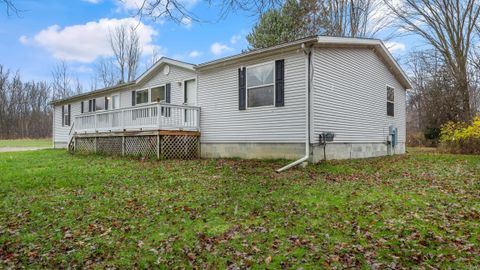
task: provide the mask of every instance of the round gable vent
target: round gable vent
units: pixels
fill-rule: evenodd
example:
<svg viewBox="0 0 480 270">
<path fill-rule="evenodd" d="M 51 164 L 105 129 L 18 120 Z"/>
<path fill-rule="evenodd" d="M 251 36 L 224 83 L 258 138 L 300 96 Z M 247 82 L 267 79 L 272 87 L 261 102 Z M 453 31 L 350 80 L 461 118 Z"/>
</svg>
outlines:
<svg viewBox="0 0 480 270">
<path fill-rule="evenodd" d="M 164 75 L 168 75 L 170 72 L 170 66 L 169 65 L 165 65 L 163 69 L 163 71 Z"/>
</svg>

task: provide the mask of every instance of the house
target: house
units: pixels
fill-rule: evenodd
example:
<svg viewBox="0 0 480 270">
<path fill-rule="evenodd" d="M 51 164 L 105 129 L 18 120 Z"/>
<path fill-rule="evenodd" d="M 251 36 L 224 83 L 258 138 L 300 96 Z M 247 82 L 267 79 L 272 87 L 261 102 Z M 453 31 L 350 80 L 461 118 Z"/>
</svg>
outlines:
<svg viewBox="0 0 480 270">
<path fill-rule="evenodd" d="M 159 157 L 177 157 L 184 158 L 201 156 L 206 158 L 225 157 L 298 159 L 294 165 L 307 160 L 314 162 L 324 159 L 361 158 L 405 153 L 406 91 L 411 85 L 407 77 L 382 42 L 375 39 L 343 38 L 318 36 L 306 38 L 268 48 L 255 50 L 196 65 L 190 64 L 164 57 L 137 79 L 132 82 L 54 101 L 53 139 L 55 147 L 70 147 L 76 151 L 91 151 L 122 154 L 150 154 Z"/>
</svg>

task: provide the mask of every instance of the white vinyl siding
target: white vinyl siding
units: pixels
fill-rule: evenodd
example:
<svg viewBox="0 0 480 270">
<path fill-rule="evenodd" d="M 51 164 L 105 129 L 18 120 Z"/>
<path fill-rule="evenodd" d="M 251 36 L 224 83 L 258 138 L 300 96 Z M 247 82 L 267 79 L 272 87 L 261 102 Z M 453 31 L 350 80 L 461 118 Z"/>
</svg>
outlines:
<svg viewBox="0 0 480 270">
<path fill-rule="evenodd" d="M 399 132 L 399 142 L 405 142 L 405 113 L 406 91 L 374 52 L 368 49 L 344 49 L 320 48 L 314 51 L 313 111 L 313 125 L 311 143 L 318 143 L 318 136 L 323 131 L 331 131 L 335 133 L 334 142 L 351 143 L 359 143 L 363 142 L 380 143 L 386 141 L 390 125 L 397 127 Z M 394 88 L 395 104 L 395 110 L 394 117 L 387 116 L 386 102 L 387 98 L 387 85 Z"/>
<path fill-rule="evenodd" d="M 62 126 L 62 105 L 58 105 L 54 107 L 54 114 L 53 137 L 54 143 L 68 143 L 68 136 L 71 126 Z M 76 101 L 69 104 L 71 104 L 71 124 L 74 124 L 74 118 L 75 116 L 80 114 L 81 107 L 80 101 Z M 69 109 L 68 108 L 68 103 L 65 104 L 65 110 Z"/>
<path fill-rule="evenodd" d="M 84 113 L 88 113 L 88 100 L 91 99 L 96 98 L 96 103 L 98 107 L 99 102 L 104 102 L 105 96 L 119 95 L 120 100 L 119 104 L 121 108 L 131 107 L 132 103 L 132 90 L 141 90 L 155 87 L 171 83 L 171 103 L 179 105 L 184 103 L 184 91 L 183 84 L 184 80 L 195 79 L 196 77 L 196 72 L 172 65 L 170 65 L 170 71 L 169 75 L 164 75 L 162 71 L 163 67 L 159 67 L 154 75 L 149 78 L 142 84 L 133 86 L 126 89 L 111 92 L 108 94 L 103 94 L 87 96 L 80 100 L 74 101 L 71 106 L 71 121 L 73 125 L 75 115 L 80 114 L 80 102 L 84 100 Z M 70 130 L 69 126 L 62 127 L 62 113 L 61 109 L 62 105 L 56 105 L 54 109 L 55 116 L 54 118 L 55 122 L 53 126 L 54 130 L 54 141 L 57 143 L 62 143 L 66 145 L 68 142 L 68 134 Z M 112 109 L 111 101 L 108 109 Z M 181 81 L 181 85 L 177 83 Z"/>
<path fill-rule="evenodd" d="M 238 63 L 208 71 L 200 72 L 198 78 L 198 104 L 201 108 L 201 143 L 234 143 L 300 143 L 305 141 L 305 124 L 306 64 L 305 55 L 300 51 L 292 51 L 270 57 L 258 58 L 252 61 Z M 285 58 L 285 107 L 268 106 L 258 107 L 250 107 L 245 110 L 239 110 L 238 68 L 272 61 Z"/>
</svg>

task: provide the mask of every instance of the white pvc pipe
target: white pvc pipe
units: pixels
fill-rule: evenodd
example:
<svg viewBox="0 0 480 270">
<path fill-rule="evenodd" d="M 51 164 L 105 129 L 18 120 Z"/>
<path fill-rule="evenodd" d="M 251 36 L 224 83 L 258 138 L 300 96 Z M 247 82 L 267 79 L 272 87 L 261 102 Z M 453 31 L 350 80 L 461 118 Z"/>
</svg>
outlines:
<svg viewBox="0 0 480 270">
<path fill-rule="evenodd" d="M 275 171 L 279 173 L 297 165 L 298 165 L 308 160 L 310 156 L 310 144 L 309 140 L 310 136 L 310 128 L 309 130 L 310 125 L 309 120 L 310 122 L 310 115 L 309 117 L 310 111 L 310 72 L 311 74 L 310 67 L 311 63 L 310 62 L 311 52 L 311 48 L 307 50 L 305 47 L 305 44 L 302 44 L 302 48 L 307 56 L 307 73 L 306 96 L 306 100 L 305 113 L 306 117 L 305 126 L 305 156 L 279 169 Z"/>
</svg>

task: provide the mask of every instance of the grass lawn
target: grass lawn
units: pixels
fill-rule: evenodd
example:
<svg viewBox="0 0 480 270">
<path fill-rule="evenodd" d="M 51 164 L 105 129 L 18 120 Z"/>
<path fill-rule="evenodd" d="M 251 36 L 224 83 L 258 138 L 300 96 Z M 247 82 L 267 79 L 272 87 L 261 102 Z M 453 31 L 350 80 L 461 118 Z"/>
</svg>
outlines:
<svg viewBox="0 0 480 270">
<path fill-rule="evenodd" d="M 3 147 L 52 147 L 52 139 L 50 138 L 45 138 L 43 139 L 25 139 L 5 140 L 0 140 L 0 148 Z"/>
<path fill-rule="evenodd" d="M 480 156 L 449 155 L 418 151 L 402 156 L 360 160 L 330 162 L 277 174 L 273 170 L 285 165 L 285 161 L 211 160 L 188 161 L 144 161 L 96 156 L 72 156 L 61 150 L 43 150 L 30 152 L 0 153 L 0 267 L 55 268 L 165 268 L 242 268 L 251 267 L 263 269 L 294 268 L 393 268 L 466 268 L 477 269 L 480 265 Z"/>
</svg>

